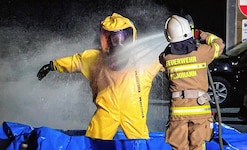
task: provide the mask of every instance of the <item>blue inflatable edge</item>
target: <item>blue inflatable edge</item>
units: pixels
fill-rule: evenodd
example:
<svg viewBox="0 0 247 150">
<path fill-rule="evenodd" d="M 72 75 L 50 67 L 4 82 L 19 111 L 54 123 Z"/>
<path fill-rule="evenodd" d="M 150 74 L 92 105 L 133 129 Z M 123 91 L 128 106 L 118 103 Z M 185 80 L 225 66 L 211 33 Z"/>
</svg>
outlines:
<svg viewBox="0 0 247 150">
<path fill-rule="evenodd" d="M 155 149 L 163 150 L 167 150 L 172 149 L 170 145 L 165 142 L 165 132 L 149 132 L 150 139 L 127 139 L 122 131 L 118 131 L 112 140 L 106 140 L 92 139 L 85 136 L 85 130 L 65 130 L 54 129 L 44 126 L 36 128 L 32 127 L 28 125 L 14 122 L 3 122 L 0 128 L 0 149 L 13 150 L 19 150 L 23 146 L 28 146 L 28 149 L 47 150 L 47 149 L 51 150 L 55 149 L 66 150 L 106 150 L 104 149 L 111 150 L 157 150 Z M 242 133 L 235 129 L 222 123 L 222 129 L 223 145 L 225 150 L 247 149 L 247 133 Z M 218 124 L 217 121 L 214 125 L 214 136 L 210 142 L 206 142 L 206 150 L 219 150 L 220 148 L 218 141 L 219 138 L 218 133 Z"/>
</svg>

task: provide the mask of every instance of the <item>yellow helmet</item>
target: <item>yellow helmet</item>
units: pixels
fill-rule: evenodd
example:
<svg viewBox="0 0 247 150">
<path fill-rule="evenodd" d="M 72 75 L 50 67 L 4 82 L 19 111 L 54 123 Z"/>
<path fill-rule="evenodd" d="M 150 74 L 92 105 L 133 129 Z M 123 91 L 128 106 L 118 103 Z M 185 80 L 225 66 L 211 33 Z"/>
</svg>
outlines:
<svg viewBox="0 0 247 150">
<path fill-rule="evenodd" d="M 112 15 L 105 18 L 101 23 L 101 32 L 100 37 L 102 50 L 105 52 L 109 52 L 109 49 L 113 46 L 121 45 L 122 43 L 123 42 L 129 40 L 131 36 L 132 41 L 135 41 L 136 39 L 136 29 L 134 25 L 128 18 L 124 17 L 119 14 L 115 13 L 112 14 Z"/>
</svg>

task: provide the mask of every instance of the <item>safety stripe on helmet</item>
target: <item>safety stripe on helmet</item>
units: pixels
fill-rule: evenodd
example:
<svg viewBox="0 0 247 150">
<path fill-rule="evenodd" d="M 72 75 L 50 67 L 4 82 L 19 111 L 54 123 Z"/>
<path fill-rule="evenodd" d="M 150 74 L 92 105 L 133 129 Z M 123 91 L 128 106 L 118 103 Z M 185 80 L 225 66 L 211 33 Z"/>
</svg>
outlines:
<svg viewBox="0 0 247 150">
<path fill-rule="evenodd" d="M 171 73 L 177 72 L 188 71 L 202 69 L 207 67 L 205 66 L 207 66 L 205 62 L 204 63 L 200 63 L 188 64 L 176 66 L 168 67 L 168 71 Z"/>
<path fill-rule="evenodd" d="M 191 115 L 209 114 L 211 114 L 211 110 L 210 105 L 204 105 L 202 106 L 198 106 L 182 107 L 172 107 L 170 108 L 171 112 L 171 116 L 176 116 Z"/>
</svg>

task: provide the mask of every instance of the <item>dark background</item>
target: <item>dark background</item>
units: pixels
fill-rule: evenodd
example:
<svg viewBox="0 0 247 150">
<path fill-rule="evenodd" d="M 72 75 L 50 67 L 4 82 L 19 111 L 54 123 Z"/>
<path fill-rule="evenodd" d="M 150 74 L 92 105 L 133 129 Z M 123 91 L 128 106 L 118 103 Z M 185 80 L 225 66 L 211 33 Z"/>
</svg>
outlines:
<svg viewBox="0 0 247 150">
<path fill-rule="evenodd" d="M 152 24 L 143 24 L 142 20 L 145 16 L 137 16 L 134 11 L 129 14 L 123 11 L 131 7 L 135 7 L 142 8 L 147 11 L 149 7 L 157 5 L 167 10 L 166 14 L 160 11 L 152 12 L 153 17 L 149 19 L 151 20 L 158 17 L 163 20 L 156 19 L 160 24 L 156 23 L 157 27 L 164 24 L 166 18 L 171 14 L 176 14 L 183 15 L 190 14 L 194 20 L 196 27 L 216 34 L 220 36 L 225 40 L 226 0 L 216 0 L 218 1 L 210 0 L 51 0 L 0 0 L 0 26 L 23 26 L 27 29 L 34 27 L 35 28 L 47 28 L 53 31 L 61 32 L 75 30 L 76 24 L 78 24 L 80 18 L 88 16 L 93 13 L 103 14 L 108 11 L 113 12 L 125 13 L 127 17 L 135 19 L 137 27 L 140 31 L 147 29 L 147 26 L 156 26 Z M 139 10 L 138 8 L 136 14 Z"/>
</svg>

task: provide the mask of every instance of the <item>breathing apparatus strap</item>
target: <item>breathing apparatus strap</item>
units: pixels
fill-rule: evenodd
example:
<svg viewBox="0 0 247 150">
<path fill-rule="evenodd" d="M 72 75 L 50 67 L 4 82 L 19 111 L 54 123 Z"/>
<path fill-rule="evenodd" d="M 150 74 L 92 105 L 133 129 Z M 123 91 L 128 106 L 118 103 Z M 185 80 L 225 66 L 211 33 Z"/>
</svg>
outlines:
<svg viewBox="0 0 247 150">
<path fill-rule="evenodd" d="M 140 106 L 142 118 L 144 118 L 144 115 L 142 102 L 141 91 L 140 82 L 137 70 L 135 70 L 135 74 L 137 86 L 139 97 Z"/>
</svg>

